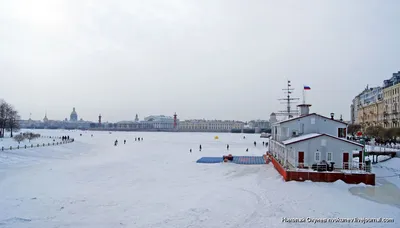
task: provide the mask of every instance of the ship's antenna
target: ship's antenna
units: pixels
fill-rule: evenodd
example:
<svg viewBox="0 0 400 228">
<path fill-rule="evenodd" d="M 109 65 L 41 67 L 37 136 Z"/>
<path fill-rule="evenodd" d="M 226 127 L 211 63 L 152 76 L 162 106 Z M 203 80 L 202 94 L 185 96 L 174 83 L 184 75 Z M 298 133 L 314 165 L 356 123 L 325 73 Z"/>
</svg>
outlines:
<svg viewBox="0 0 400 228">
<path fill-rule="evenodd" d="M 294 90 L 291 85 L 291 81 L 289 79 L 287 82 L 287 88 L 283 89 L 281 89 L 285 91 L 286 97 L 278 100 L 285 101 L 280 103 L 285 104 L 286 104 L 286 110 L 284 111 L 280 111 L 276 114 L 283 116 L 286 116 L 288 119 L 293 118 L 293 117 L 298 115 L 298 110 L 293 110 L 292 108 L 292 104 L 296 103 L 297 100 L 299 100 L 299 98 L 296 98 L 292 97 L 292 94 Z"/>
</svg>

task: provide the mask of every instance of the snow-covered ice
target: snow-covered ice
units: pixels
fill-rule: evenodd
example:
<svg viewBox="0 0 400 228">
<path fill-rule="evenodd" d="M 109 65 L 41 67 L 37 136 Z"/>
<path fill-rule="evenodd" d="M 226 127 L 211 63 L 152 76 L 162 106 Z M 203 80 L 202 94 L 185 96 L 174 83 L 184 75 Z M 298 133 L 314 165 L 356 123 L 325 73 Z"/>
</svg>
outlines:
<svg viewBox="0 0 400 228">
<path fill-rule="evenodd" d="M 363 218 L 374 217 L 395 218 L 395 223 L 348 224 L 350 223 L 306 224 L 311 227 L 399 227 L 400 209 L 394 206 L 379 203 L 351 194 L 349 188 L 362 185 L 348 185 L 340 181 L 334 183 L 292 182 L 284 182 L 271 163 L 267 165 L 197 164 L 196 160 L 203 156 L 221 156 L 228 153 L 235 155 L 262 155 L 267 149 L 261 145 L 264 140 L 256 134 L 247 136 L 243 140 L 243 134 L 135 132 L 103 132 L 57 131 L 35 130 L 44 135 L 69 135 L 75 138 L 76 142 L 59 146 L 0 152 L 0 227 L 38 227 L 42 228 L 53 227 L 136 227 L 140 228 L 161 227 L 205 227 L 212 228 L 235 227 L 239 228 L 280 227 L 304 227 L 302 223 L 282 223 L 282 218 L 300 218 L 304 217 L 319 218 Z M 134 137 L 143 137 L 145 141 L 135 142 Z M 116 148 L 113 144 L 117 138 L 120 144 Z M 230 144 L 230 151 L 226 151 L 226 144 Z M 201 152 L 197 151 L 201 143 L 203 148 Z M 215 134 L 219 136 L 219 140 L 214 139 Z M 257 140 L 257 148 L 252 144 Z M 127 143 L 123 144 L 125 138 Z"/>
<path fill-rule="evenodd" d="M 396 157 L 386 161 L 378 163 L 373 165 L 372 170 L 376 176 L 376 186 L 359 186 L 350 188 L 350 192 L 361 197 L 381 203 L 385 204 L 389 204 L 394 206 L 400 208 L 400 158 Z"/>
</svg>

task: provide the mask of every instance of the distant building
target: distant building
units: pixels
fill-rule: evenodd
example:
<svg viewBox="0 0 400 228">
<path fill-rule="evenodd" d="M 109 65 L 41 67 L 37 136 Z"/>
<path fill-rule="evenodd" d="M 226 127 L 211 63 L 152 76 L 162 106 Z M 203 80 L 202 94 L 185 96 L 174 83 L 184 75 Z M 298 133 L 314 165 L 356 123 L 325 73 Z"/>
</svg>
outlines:
<svg viewBox="0 0 400 228">
<path fill-rule="evenodd" d="M 272 125 L 277 122 L 278 122 L 277 117 L 276 119 L 276 115 L 273 111 L 270 115 L 270 117 L 269 121 L 270 125 Z"/>
<path fill-rule="evenodd" d="M 365 106 L 374 103 L 383 99 L 383 91 L 382 87 L 375 87 L 369 88 L 367 87 L 360 95 L 360 105 L 363 106 Z"/>
<path fill-rule="evenodd" d="M 106 128 L 112 130 L 118 130 L 135 131 L 146 130 L 153 129 L 153 128 L 152 124 L 143 122 L 125 121 L 120 121 L 114 124 L 110 123 L 106 124 L 104 124 L 104 128 Z"/>
<path fill-rule="evenodd" d="M 152 128 L 159 130 L 170 130 L 174 129 L 174 118 L 171 116 L 157 115 L 153 115 L 151 116 L 145 117 L 143 122 L 146 123 L 151 124 L 152 126 Z"/>
<path fill-rule="evenodd" d="M 382 87 L 375 87 L 369 88 L 368 85 L 365 89 L 352 100 L 352 104 L 350 106 L 351 123 L 356 124 L 360 124 L 364 128 L 370 126 L 381 125 L 381 123 L 377 120 L 381 119 L 379 115 L 380 111 L 379 108 L 384 96 Z"/>
<path fill-rule="evenodd" d="M 400 83 L 396 82 L 398 83 L 392 85 L 392 86 L 384 88 L 384 101 L 382 105 L 383 111 L 383 126 L 389 128 L 396 128 L 400 127 Z M 397 81 L 397 77 L 400 77 L 400 71 L 396 78 Z"/>
<path fill-rule="evenodd" d="M 70 121 L 74 122 L 78 121 L 78 116 L 74 106 L 72 113 L 70 115 Z"/>
<path fill-rule="evenodd" d="M 32 129 L 89 129 L 93 123 L 89 121 L 85 121 L 81 118 L 82 119 L 78 120 L 78 116 L 75 109 L 74 107 L 73 110 L 70 116 L 70 122 L 66 117 L 65 120 L 50 120 L 47 115 L 47 111 L 42 121 L 36 121 L 31 119 L 27 120 L 21 120 L 20 123 L 21 128 Z"/>
<path fill-rule="evenodd" d="M 248 123 L 251 127 L 252 128 L 269 129 L 270 127 L 270 122 L 266 120 L 252 120 Z"/>
<path fill-rule="evenodd" d="M 179 121 L 178 124 L 178 129 L 179 131 L 190 132 L 230 132 L 233 130 L 242 130 L 244 126 L 244 122 L 238 121 L 234 121 L 212 120 L 208 120 L 201 119 L 197 120 L 191 120 Z"/>
<path fill-rule="evenodd" d="M 46 112 L 44 119 L 43 117 L 43 122 L 46 123 L 49 121 L 48 116 L 47 118 L 47 114 Z"/>
<path fill-rule="evenodd" d="M 398 73 L 393 73 L 392 77 L 390 79 L 386 80 L 384 80 L 383 87 L 384 89 L 395 85 L 400 83 L 400 71 L 396 72 Z"/>
<path fill-rule="evenodd" d="M 363 130 L 371 126 L 382 126 L 386 128 L 393 128 L 400 127 L 400 70 L 396 73 L 393 73 L 391 78 L 383 81 L 383 86 L 381 87 L 366 88 L 358 95 L 354 98 L 350 107 L 351 123 L 362 125 L 361 126 Z"/>
<path fill-rule="evenodd" d="M 135 131 L 139 131 L 143 130 L 144 131 L 148 130 L 155 131 L 171 131 L 174 127 L 174 121 L 173 117 L 161 115 L 154 115 L 146 117 L 145 117 L 143 121 L 139 121 L 138 115 L 136 115 L 135 120 L 136 121 L 120 121 L 114 124 L 110 123 L 109 124 L 105 124 L 101 127 L 111 130 L 118 130 Z"/>
<path fill-rule="evenodd" d="M 265 120 L 250 120 L 248 124 L 252 130 L 253 128 L 255 132 L 255 133 L 259 133 L 264 132 L 270 129 L 270 125 L 269 121 Z"/>
</svg>

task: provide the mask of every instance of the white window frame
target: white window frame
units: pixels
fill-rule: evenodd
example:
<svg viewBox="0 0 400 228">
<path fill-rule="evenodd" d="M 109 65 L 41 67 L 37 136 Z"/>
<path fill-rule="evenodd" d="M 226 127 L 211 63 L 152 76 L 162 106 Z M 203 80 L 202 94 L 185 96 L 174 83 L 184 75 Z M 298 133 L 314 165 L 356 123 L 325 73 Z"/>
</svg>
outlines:
<svg viewBox="0 0 400 228">
<path fill-rule="evenodd" d="M 316 162 L 320 162 L 321 160 L 321 152 L 317 151 L 319 152 L 315 152 L 314 157 L 314 161 Z M 318 155 L 319 160 L 317 160 L 317 153 Z"/>
<path fill-rule="evenodd" d="M 313 126 L 316 122 L 316 121 L 315 117 L 312 117 L 311 119 L 311 123 Z"/>
<path fill-rule="evenodd" d="M 332 162 L 333 160 L 333 153 L 331 152 L 327 152 L 327 157 L 326 161 L 328 162 Z M 331 155 L 331 159 L 329 161 L 329 155 Z"/>
<path fill-rule="evenodd" d="M 323 147 L 327 146 L 327 140 L 325 139 L 321 139 L 321 146 L 325 146 Z"/>
</svg>

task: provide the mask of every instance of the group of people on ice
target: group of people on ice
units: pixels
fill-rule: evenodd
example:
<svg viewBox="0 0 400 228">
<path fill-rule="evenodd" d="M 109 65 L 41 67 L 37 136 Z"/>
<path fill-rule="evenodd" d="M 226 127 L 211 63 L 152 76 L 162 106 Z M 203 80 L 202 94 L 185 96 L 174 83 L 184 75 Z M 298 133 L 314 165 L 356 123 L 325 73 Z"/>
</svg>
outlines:
<svg viewBox="0 0 400 228">
<path fill-rule="evenodd" d="M 143 141 L 143 137 L 135 137 L 135 141 Z M 114 146 L 117 146 L 118 144 L 118 140 L 116 139 L 114 143 Z M 123 144 L 126 144 L 126 140 L 122 141 L 125 143 Z"/>
<path fill-rule="evenodd" d="M 262 142 L 263 146 L 268 146 L 268 142 L 264 142 L 264 141 Z M 228 143 L 226 146 L 227 151 L 228 150 L 230 149 L 230 145 Z M 202 150 L 202 146 L 200 143 L 199 148 L 200 153 Z M 253 143 L 255 147 L 257 146 L 257 142 L 255 140 L 254 143 Z M 248 150 L 250 149 L 246 148 L 246 152 L 250 151 Z M 190 153 L 192 153 L 192 149 L 190 149 Z M 244 137 L 245 139 L 245 136 Z"/>
<path fill-rule="evenodd" d="M 62 137 L 62 141 L 66 141 L 70 139 L 70 137 L 68 136 L 62 136 L 61 139 Z"/>
</svg>

